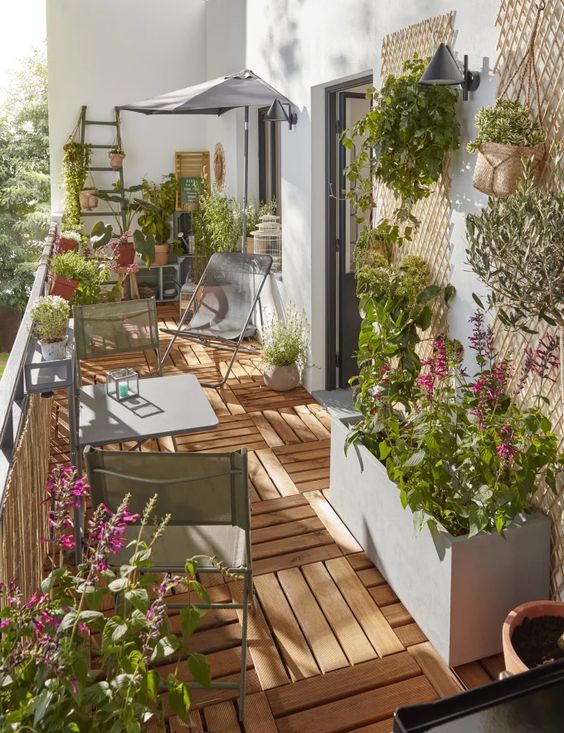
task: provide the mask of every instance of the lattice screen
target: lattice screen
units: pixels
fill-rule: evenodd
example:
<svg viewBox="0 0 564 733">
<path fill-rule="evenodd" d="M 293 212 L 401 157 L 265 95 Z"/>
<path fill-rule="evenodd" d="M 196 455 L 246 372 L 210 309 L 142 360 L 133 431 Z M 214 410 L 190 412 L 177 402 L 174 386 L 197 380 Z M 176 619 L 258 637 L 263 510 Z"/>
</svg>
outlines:
<svg viewBox="0 0 564 733">
<path fill-rule="evenodd" d="M 541 109 L 536 109 L 536 100 L 533 94 L 532 107 L 539 116 L 548 135 L 549 154 L 557 140 L 562 141 L 564 130 L 564 111 L 562 105 L 564 90 L 563 69 L 564 27 L 564 3 L 560 0 L 545 0 L 545 8 L 541 16 L 535 44 L 540 91 Z M 501 0 L 499 12 L 496 22 L 500 30 L 498 44 L 499 53 L 495 69 L 500 75 L 500 87 L 505 86 L 505 79 L 510 77 L 523 55 L 536 17 L 537 5 L 529 0 Z M 539 490 L 535 498 L 538 506 L 553 518 L 552 579 L 554 596 L 564 600 L 564 482 L 560 483 L 557 497 L 550 491 Z M 538 336 L 509 333 L 499 324 L 495 324 L 498 343 L 503 354 L 512 354 L 518 370 L 526 346 L 535 346 L 547 329 L 545 325 L 532 322 L 529 327 L 540 330 Z M 551 420 L 556 424 L 560 436 L 564 439 L 564 398 L 557 383 L 545 393 L 550 402 Z M 523 398 L 530 399 L 539 392 L 539 383 L 533 383 Z M 545 170 L 545 182 L 554 183 L 553 169 L 550 163 Z M 510 98 L 514 88 L 507 91 Z"/>
<path fill-rule="evenodd" d="M 418 202 L 413 212 L 420 224 L 411 243 L 402 249 L 402 254 L 416 254 L 423 258 L 431 267 L 435 282 L 443 286 L 448 283 L 450 274 L 451 230 L 451 209 L 448 193 L 450 181 L 446 170 L 441 179 L 428 197 Z M 382 65 L 381 76 L 383 81 L 390 74 L 400 74 L 405 61 L 417 54 L 423 58 L 432 56 L 440 42 L 451 44 L 454 36 L 454 12 L 448 12 L 407 27 L 384 37 L 382 45 Z M 380 192 L 380 215 L 390 218 L 398 203 L 389 190 L 382 188 Z M 441 307 L 435 316 L 433 327 L 435 331 L 443 329 L 445 325 L 447 312 L 445 307 Z M 423 349 L 422 356 L 426 355 Z"/>
</svg>

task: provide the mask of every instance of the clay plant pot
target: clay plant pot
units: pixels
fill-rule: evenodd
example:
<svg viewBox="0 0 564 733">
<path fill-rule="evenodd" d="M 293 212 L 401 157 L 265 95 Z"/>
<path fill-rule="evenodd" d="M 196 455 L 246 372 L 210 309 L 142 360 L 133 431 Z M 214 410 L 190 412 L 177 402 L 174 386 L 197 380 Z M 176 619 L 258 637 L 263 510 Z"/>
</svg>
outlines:
<svg viewBox="0 0 564 733">
<path fill-rule="evenodd" d="M 39 341 L 42 355 L 44 361 L 52 361 L 66 359 L 66 349 L 68 338 L 66 336 L 61 340 L 50 343 Z"/>
<path fill-rule="evenodd" d="M 123 161 L 126 155 L 122 153 L 108 153 L 109 158 L 110 166 L 113 170 L 120 170 L 123 165 Z"/>
<path fill-rule="evenodd" d="M 264 375 L 264 381 L 267 387 L 275 391 L 285 392 L 295 388 L 300 384 L 300 373 L 296 365 L 288 366 L 277 366 L 269 365 L 265 368 Z"/>
<path fill-rule="evenodd" d="M 170 248 L 169 242 L 164 244 L 155 244 L 155 255 L 153 265 L 160 266 L 168 264 Z"/>
<path fill-rule="evenodd" d="M 49 295 L 57 295 L 68 301 L 72 298 L 79 284 L 79 281 L 65 278 L 54 274 L 51 277 Z"/>
<path fill-rule="evenodd" d="M 120 243 L 116 245 L 115 251 L 117 258 L 117 263 L 118 267 L 127 267 L 134 263 L 135 256 L 136 252 L 135 250 L 135 246 L 131 241 L 126 243 Z"/>
<path fill-rule="evenodd" d="M 97 189 L 83 189 L 79 194 L 80 205 L 82 210 L 90 211 L 97 207 L 98 203 Z"/>
<path fill-rule="evenodd" d="M 517 654 L 512 642 L 512 637 L 516 628 L 521 625 L 526 618 L 536 618 L 544 616 L 553 616 L 564 617 L 564 602 L 545 600 L 525 603 L 518 606 L 509 613 L 505 620 L 502 630 L 502 638 L 505 667 L 508 672 L 515 674 L 526 671 L 529 669 Z"/>
<path fill-rule="evenodd" d="M 62 252 L 76 250 L 78 247 L 78 243 L 72 239 L 67 239 L 62 237 L 58 239 L 56 248 L 58 252 Z"/>
</svg>

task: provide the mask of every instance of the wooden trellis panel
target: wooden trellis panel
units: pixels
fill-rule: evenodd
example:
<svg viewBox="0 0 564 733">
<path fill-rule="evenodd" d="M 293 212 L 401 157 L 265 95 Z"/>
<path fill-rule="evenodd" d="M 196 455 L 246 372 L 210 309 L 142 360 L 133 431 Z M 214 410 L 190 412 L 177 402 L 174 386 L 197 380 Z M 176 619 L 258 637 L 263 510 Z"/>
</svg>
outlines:
<svg viewBox="0 0 564 733">
<path fill-rule="evenodd" d="M 450 274 L 451 230 L 451 208 L 448 193 L 450 181 L 446 170 L 428 197 L 418 202 L 413 213 L 421 223 L 413 237 L 413 241 L 403 248 L 400 256 L 407 254 L 416 254 L 426 261 L 431 268 L 435 283 L 444 286 L 448 283 Z M 405 61 L 411 58 L 416 54 L 423 58 L 431 56 L 440 42 L 452 44 L 454 36 L 454 12 L 449 12 L 435 16 L 385 36 L 382 43 L 382 65 L 381 76 L 383 81 L 390 74 L 400 74 Z M 398 203 L 390 191 L 382 187 L 380 194 L 380 216 L 391 217 Z M 433 326 L 434 333 L 445 328 L 447 309 L 442 304 L 435 315 Z M 427 349 L 422 349 L 422 356 L 426 355 Z"/>
<path fill-rule="evenodd" d="M 564 91 L 563 67 L 562 60 L 564 45 L 564 5 L 561 0 L 545 0 L 545 8 L 541 16 L 535 43 L 536 53 L 536 66 L 540 89 L 541 110 L 537 109 L 536 95 L 531 95 L 531 106 L 540 119 L 547 133 L 549 157 L 555 143 L 562 140 L 564 129 L 564 111 L 562 106 Z M 530 38 L 537 11 L 537 4 L 526 0 L 502 0 L 496 22 L 500 30 L 498 42 L 498 55 L 495 70 L 500 76 L 500 88 L 504 88 L 506 79 L 510 78 L 522 57 Z M 564 600 L 564 481 L 557 495 L 546 489 L 540 489 L 534 498 L 537 505 L 553 519 L 552 575 L 553 595 Z M 516 369 L 515 383 L 517 379 L 526 346 L 537 346 L 539 339 L 552 329 L 535 321 L 528 325 L 539 332 L 537 336 L 506 331 L 501 324 L 495 323 L 497 342 L 502 354 L 513 357 Z M 561 439 L 564 444 L 564 400 L 558 382 L 543 391 L 549 402 L 548 411 Z M 525 404 L 535 399 L 540 387 L 538 380 L 534 380 L 521 397 Z M 554 170 L 549 163 L 545 168 L 544 183 L 554 184 Z M 515 92 L 515 84 L 507 90 L 509 99 Z"/>
</svg>

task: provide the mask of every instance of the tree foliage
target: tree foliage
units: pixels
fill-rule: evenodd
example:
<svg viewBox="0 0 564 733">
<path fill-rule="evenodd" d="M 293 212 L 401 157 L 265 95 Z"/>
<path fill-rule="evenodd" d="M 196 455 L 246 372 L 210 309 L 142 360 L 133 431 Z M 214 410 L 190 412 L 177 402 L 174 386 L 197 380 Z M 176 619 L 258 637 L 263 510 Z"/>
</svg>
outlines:
<svg viewBox="0 0 564 733">
<path fill-rule="evenodd" d="M 21 310 L 25 307 L 33 277 L 33 273 L 40 250 L 40 243 L 44 238 L 48 229 L 50 200 L 47 95 L 47 69 L 45 59 L 37 52 L 25 61 L 20 71 L 16 75 L 0 110 L 0 303 Z"/>
</svg>

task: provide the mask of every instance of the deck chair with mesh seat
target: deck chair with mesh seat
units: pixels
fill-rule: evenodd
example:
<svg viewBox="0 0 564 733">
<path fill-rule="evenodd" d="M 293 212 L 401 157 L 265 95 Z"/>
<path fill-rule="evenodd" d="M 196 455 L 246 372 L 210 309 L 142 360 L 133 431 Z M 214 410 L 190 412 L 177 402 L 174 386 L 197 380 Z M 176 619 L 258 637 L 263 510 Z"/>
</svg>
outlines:
<svg viewBox="0 0 564 733">
<path fill-rule="evenodd" d="M 210 347 L 233 349 L 233 354 L 222 379 L 215 383 L 204 383 L 203 386 L 218 388 L 225 384 L 230 374 L 238 352 L 259 353 L 257 349 L 242 345 L 243 339 L 255 336 L 256 328 L 253 319 L 262 289 L 270 272 L 272 261 L 271 255 L 221 252 L 212 254 L 187 307 L 184 312 L 177 329 L 160 329 L 165 333 L 172 334 L 173 337 L 163 357 L 163 363 L 167 359 L 177 337 L 189 339 Z M 193 310 L 189 323 L 185 324 Z"/>
<path fill-rule="evenodd" d="M 243 591 L 241 602 L 191 604 L 201 608 L 241 609 L 241 665 L 239 683 L 212 682 L 212 687 L 239 690 L 239 717 L 242 722 L 244 714 L 248 611 L 252 601 L 252 582 L 247 454 L 246 449 L 222 453 L 175 453 L 153 452 L 129 453 L 102 450 L 87 446 L 84 455 L 94 508 L 102 503 L 114 512 L 125 495 L 130 494 L 129 511 L 142 515 L 144 507 L 152 496 L 158 494 L 156 509 L 159 516 L 170 514 L 171 518 L 163 534 L 153 546 L 151 572 L 185 572 L 186 560 L 199 555 L 220 561 L 224 568 L 242 576 Z M 127 548 L 111 558 L 112 568 L 118 568 L 129 560 L 132 548 Z M 221 573 L 217 566 L 199 559 L 198 573 Z M 140 526 L 131 523 L 126 531 L 127 542 L 138 537 Z M 148 526 L 142 539 L 149 542 L 155 527 Z M 166 601 L 169 608 L 181 608 L 187 604 L 170 602 Z"/>
<path fill-rule="evenodd" d="M 154 351 L 156 356 L 156 371 L 160 377 L 162 373 L 162 363 L 159 344 L 159 333 L 155 298 L 146 299 L 73 306 L 74 330 L 77 358 L 77 369 L 80 382 L 80 361 L 102 358 L 115 354 Z"/>
</svg>

